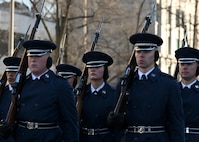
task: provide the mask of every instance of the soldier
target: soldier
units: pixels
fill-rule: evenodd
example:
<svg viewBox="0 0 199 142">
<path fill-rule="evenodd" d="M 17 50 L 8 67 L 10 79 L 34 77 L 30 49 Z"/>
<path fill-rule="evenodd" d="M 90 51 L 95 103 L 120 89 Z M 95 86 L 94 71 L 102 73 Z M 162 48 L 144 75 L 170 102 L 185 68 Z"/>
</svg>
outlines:
<svg viewBox="0 0 199 142">
<path fill-rule="evenodd" d="M 3 62 L 6 66 L 6 71 L 5 69 L 8 84 L 5 87 L 2 95 L 0 101 L 0 120 L 5 121 L 9 107 L 11 100 L 11 94 L 12 88 L 11 84 L 14 83 L 19 66 L 21 58 L 17 57 L 7 57 L 5 58 L 4 58 Z M 13 141 L 12 137 L 9 137 L 10 131 L 12 129 L 7 129 L 8 131 L 4 133 L 3 137 L 0 137 L 0 141 L 3 142 L 11 142 Z"/>
<path fill-rule="evenodd" d="M 81 120 L 80 141 L 83 142 L 115 142 L 114 138 L 112 133 L 110 133 L 107 127 L 106 120 L 108 113 L 113 109 L 114 105 L 114 97 L 115 90 L 106 82 L 109 77 L 108 72 L 108 66 L 110 66 L 113 62 L 112 58 L 108 55 L 102 52 L 94 51 L 90 52 L 88 52 L 84 54 L 82 60 L 86 65 L 88 69 L 88 76 L 90 80 L 90 84 L 88 84 L 83 98 L 83 102 L 81 116 Z"/>
<path fill-rule="evenodd" d="M 78 142 L 79 137 L 79 130 L 77 113 L 72 88 L 69 84 L 68 81 L 57 75 L 49 69 L 52 64 L 52 59 L 50 56 L 51 50 L 55 50 L 56 46 L 55 44 L 49 41 L 37 40 L 31 40 L 23 43 L 23 47 L 27 49 L 28 62 L 28 66 L 31 73 L 27 77 L 24 83 L 19 99 L 17 117 L 17 122 L 18 124 L 16 130 L 16 142 L 26 142 L 30 141 L 35 142 L 50 142 L 48 141 L 61 142 L 63 141 L 68 142 Z"/>
<path fill-rule="evenodd" d="M 67 64 L 60 64 L 56 67 L 58 75 L 62 76 L 62 77 L 67 79 L 72 87 L 75 88 L 77 84 L 78 77 L 80 77 L 82 73 L 80 69 L 74 66 Z"/>
<path fill-rule="evenodd" d="M 185 47 L 183 48 L 179 48 L 179 49 L 175 51 L 175 56 L 179 65 L 179 72 L 181 80 L 180 82 L 179 82 L 182 94 L 183 104 L 185 119 L 185 138 L 186 142 L 199 142 L 199 109 L 198 105 L 199 93 L 199 80 L 198 82 L 197 77 L 199 74 L 199 50 L 189 47 Z"/>
<path fill-rule="evenodd" d="M 184 142 L 184 121 L 182 103 L 180 89 L 178 84 L 176 80 L 171 76 L 160 71 L 156 63 L 159 57 L 159 53 L 157 48 L 163 43 L 162 39 L 155 35 L 147 33 L 140 33 L 130 36 L 130 42 L 134 45 L 135 55 L 135 60 L 138 68 L 135 72 L 133 77 L 132 77 L 130 86 L 128 92 L 127 101 L 125 104 L 124 127 L 126 130 L 123 138 L 124 142 L 130 142 L 134 141 L 141 142 Z M 113 119 L 116 116 L 112 115 Z"/>
</svg>

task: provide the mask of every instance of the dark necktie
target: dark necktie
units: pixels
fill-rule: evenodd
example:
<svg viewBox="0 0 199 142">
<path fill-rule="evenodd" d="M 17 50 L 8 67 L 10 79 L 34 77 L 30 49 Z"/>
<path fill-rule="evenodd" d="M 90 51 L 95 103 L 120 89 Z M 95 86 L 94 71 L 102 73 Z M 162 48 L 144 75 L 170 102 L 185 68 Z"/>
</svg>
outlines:
<svg viewBox="0 0 199 142">
<path fill-rule="evenodd" d="M 190 93 L 190 90 L 187 86 L 183 88 L 182 93 L 182 94 L 187 95 L 191 94 Z"/>
<path fill-rule="evenodd" d="M 38 81 L 40 79 L 36 78 L 35 77 L 34 81 Z"/>
<path fill-rule="evenodd" d="M 92 94 L 97 95 L 99 93 L 95 90 Z"/>
<path fill-rule="evenodd" d="M 144 74 L 141 76 L 141 80 L 146 80 L 146 76 Z"/>
</svg>

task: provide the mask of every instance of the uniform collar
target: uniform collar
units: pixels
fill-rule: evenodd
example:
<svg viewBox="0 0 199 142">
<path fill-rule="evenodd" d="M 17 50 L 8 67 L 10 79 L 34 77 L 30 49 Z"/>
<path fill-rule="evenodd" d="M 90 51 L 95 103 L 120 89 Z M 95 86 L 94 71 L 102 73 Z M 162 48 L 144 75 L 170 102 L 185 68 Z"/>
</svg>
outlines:
<svg viewBox="0 0 199 142">
<path fill-rule="evenodd" d="M 155 67 L 154 67 L 145 73 L 141 72 L 138 68 L 138 73 L 139 79 L 140 81 L 143 74 L 147 77 L 145 78 L 148 79 L 148 75 L 153 71 Z"/>
<path fill-rule="evenodd" d="M 186 86 L 187 87 L 190 89 L 192 85 L 196 83 L 197 80 L 194 80 L 194 81 L 187 85 L 185 85 L 182 81 L 181 83 L 183 90 Z"/>
<path fill-rule="evenodd" d="M 104 81 L 96 90 L 92 85 L 91 83 L 91 93 L 93 93 L 95 91 L 99 92 L 99 90 L 103 88 L 105 84 Z"/>
<path fill-rule="evenodd" d="M 40 81 L 41 76 L 48 72 L 50 70 L 46 70 L 45 72 L 38 76 L 36 76 L 32 73 L 31 72 L 32 80 L 39 79 Z"/>
</svg>

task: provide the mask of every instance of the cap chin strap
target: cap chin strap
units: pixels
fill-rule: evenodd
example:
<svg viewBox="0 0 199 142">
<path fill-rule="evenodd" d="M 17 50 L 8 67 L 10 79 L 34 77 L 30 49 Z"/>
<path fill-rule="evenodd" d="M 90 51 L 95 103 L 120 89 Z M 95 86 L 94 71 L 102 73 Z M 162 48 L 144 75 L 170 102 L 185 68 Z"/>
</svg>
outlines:
<svg viewBox="0 0 199 142">
<path fill-rule="evenodd" d="M 137 47 L 139 46 L 135 47 L 135 50 L 140 51 L 141 50 L 148 51 L 155 50 L 157 48 L 155 47 L 143 48 L 142 47 L 142 46 Z"/>
<path fill-rule="evenodd" d="M 108 63 L 108 61 L 100 60 L 98 61 L 91 61 L 86 63 L 86 67 L 91 68 L 95 68 L 103 66 L 107 63 Z"/>
<path fill-rule="evenodd" d="M 42 56 L 48 53 L 49 51 L 51 53 L 52 50 L 48 50 L 34 49 L 29 49 L 31 50 L 27 50 L 27 56 Z"/>
<path fill-rule="evenodd" d="M 62 75 L 78 75 L 76 73 L 72 72 L 60 72 L 57 74 Z"/>
<path fill-rule="evenodd" d="M 157 47 L 157 44 L 151 43 L 136 43 L 135 46 L 152 46 Z"/>
<path fill-rule="evenodd" d="M 134 47 L 135 50 L 144 50 L 148 51 L 153 50 L 157 48 L 157 44 L 151 43 L 136 43 Z"/>
<path fill-rule="evenodd" d="M 191 63 L 198 62 L 199 60 L 199 59 L 195 58 L 179 58 L 178 61 L 178 63 Z"/>
<path fill-rule="evenodd" d="M 13 71 L 11 72 L 17 72 L 19 68 L 19 66 L 7 66 L 6 70 L 4 71 L 11 71 L 9 72 Z"/>
</svg>

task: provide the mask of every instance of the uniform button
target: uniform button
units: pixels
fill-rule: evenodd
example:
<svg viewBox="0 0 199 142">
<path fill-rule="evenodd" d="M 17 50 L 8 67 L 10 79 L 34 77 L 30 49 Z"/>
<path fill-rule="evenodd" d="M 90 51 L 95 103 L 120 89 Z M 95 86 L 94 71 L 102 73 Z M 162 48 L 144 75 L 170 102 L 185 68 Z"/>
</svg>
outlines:
<svg viewBox="0 0 199 142">
<path fill-rule="evenodd" d="M 35 107 L 38 107 L 40 105 L 38 104 L 34 104 Z"/>
<path fill-rule="evenodd" d="M 152 139 L 148 137 L 146 140 L 149 141 Z"/>
<path fill-rule="evenodd" d="M 150 109 L 151 107 L 151 105 L 147 105 L 147 109 Z"/>
<path fill-rule="evenodd" d="M 138 108 L 136 107 L 138 106 L 133 106 L 134 109 Z"/>
<path fill-rule="evenodd" d="M 22 103 L 21 106 L 24 107 L 25 105 L 26 104 Z"/>
<path fill-rule="evenodd" d="M 135 141 L 137 141 L 139 139 L 136 137 L 132 139 Z"/>
</svg>

